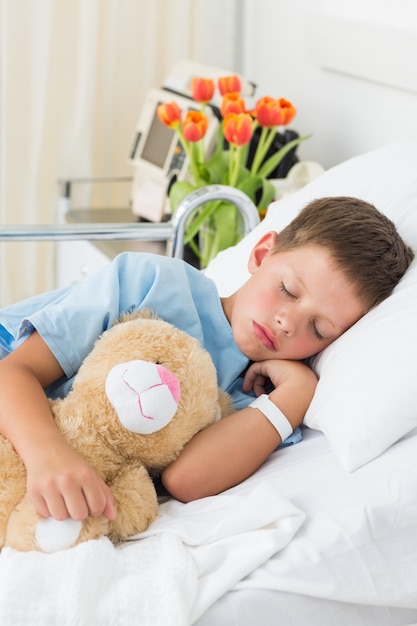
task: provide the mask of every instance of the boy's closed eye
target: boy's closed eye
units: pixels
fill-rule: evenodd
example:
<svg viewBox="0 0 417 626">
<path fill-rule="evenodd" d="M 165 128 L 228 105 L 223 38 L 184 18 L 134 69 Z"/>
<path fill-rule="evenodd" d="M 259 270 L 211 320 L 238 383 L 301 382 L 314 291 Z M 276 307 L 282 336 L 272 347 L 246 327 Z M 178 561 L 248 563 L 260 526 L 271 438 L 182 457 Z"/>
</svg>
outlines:
<svg viewBox="0 0 417 626">
<path fill-rule="evenodd" d="M 297 296 L 292 293 L 285 285 L 283 281 L 281 281 L 280 284 L 280 289 L 284 295 L 291 299 L 292 300 L 297 300 Z M 314 335 L 318 341 L 323 341 L 325 338 L 320 332 L 317 327 L 316 323 L 313 319 L 312 323 L 312 327 Z"/>
<path fill-rule="evenodd" d="M 316 324 L 313 320 L 312 325 L 314 334 L 317 340 L 318 339 L 320 341 L 324 341 L 325 339 L 325 337 L 321 334 L 317 328 Z"/>
<path fill-rule="evenodd" d="M 280 290 L 288 297 L 293 300 L 295 300 L 297 299 L 295 295 L 288 290 L 282 280 L 280 283 Z"/>
</svg>

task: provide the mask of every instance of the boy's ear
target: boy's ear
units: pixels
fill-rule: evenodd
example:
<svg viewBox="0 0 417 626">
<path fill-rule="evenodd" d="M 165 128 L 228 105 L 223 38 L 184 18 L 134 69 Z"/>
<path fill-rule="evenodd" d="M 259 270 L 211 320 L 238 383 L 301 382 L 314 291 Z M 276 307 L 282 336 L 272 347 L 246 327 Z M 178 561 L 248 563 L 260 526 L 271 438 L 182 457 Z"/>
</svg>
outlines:
<svg viewBox="0 0 417 626">
<path fill-rule="evenodd" d="M 248 262 L 248 269 L 251 274 L 261 265 L 264 259 L 277 242 L 278 237 L 278 233 L 275 231 L 270 231 L 265 233 L 252 249 Z"/>
</svg>

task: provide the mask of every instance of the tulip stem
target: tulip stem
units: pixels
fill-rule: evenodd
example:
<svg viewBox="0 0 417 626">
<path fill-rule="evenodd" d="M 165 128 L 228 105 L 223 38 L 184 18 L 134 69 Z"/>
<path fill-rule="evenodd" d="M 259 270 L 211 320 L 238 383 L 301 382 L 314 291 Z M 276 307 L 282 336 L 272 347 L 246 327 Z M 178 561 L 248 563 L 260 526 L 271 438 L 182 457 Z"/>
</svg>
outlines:
<svg viewBox="0 0 417 626">
<path fill-rule="evenodd" d="M 205 184 L 205 182 L 200 180 L 199 172 L 196 161 L 193 152 L 195 152 L 194 148 L 194 144 L 190 146 L 188 142 L 186 141 L 181 128 L 177 126 L 176 131 L 178 136 L 181 144 L 188 158 L 189 162 L 189 166 L 191 173 L 196 185 L 200 186 Z M 202 151 L 202 155 L 201 162 L 204 162 L 204 151 Z"/>
<path fill-rule="evenodd" d="M 233 187 L 235 187 L 237 183 L 241 161 L 242 152 L 240 147 L 230 144 L 229 150 L 230 154 L 229 169 L 229 180 L 228 184 Z"/>
<path fill-rule="evenodd" d="M 256 174 L 261 164 L 263 156 L 263 145 L 266 139 L 267 128 L 263 127 L 260 134 L 258 143 L 251 167 L 251 173 Z"/>
<path fill-rule="evenodd" d="M 267 128 L 269 127 L 263 127 L 260 136 L 259 141 L 254 158 L 251 169 L 251 174 L 256 174 L 261 166 L 268 151 L 276 134 L 276 130 L 275 127 Z"/>
</svg>

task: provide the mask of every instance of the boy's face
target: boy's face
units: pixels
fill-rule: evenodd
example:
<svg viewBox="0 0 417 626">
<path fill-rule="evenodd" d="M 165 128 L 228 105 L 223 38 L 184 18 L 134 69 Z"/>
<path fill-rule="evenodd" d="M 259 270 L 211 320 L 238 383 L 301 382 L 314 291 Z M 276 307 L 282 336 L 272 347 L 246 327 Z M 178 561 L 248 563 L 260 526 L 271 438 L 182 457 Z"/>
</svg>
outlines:
<svg viewBox="0 0 417 626">
<path fill-rule="evenodd" d="M 365 313 L 363 304 L 357 296 L 341 270 L 335 267 L 329 252 L 320 246 L 306 246 L 273 254 L 268 254 L 278 238 L 277 233 L 267 233 L 256 245 L 251 254 L 248 266 L 252 276 L 235 294 L 223 300 L 223 307 L 231 325 L 235 339 L 241 351 L 251 360 L 256 361 L 274 358 L 299 360 L 311 356 L 326 347 L 359 319 Z"/>
</svg>

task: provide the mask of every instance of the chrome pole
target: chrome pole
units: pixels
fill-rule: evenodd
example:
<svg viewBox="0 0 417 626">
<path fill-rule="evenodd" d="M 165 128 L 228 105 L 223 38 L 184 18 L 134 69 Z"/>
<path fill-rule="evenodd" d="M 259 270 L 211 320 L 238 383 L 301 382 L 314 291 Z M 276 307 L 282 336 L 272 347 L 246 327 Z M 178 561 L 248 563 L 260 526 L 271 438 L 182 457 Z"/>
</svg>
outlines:
<svg viewBox="0 0 417 626">
<path fill-rule="evenodd" d="M 224 185 L 210 185 L 198 189 L 188 195 L 178 206 L 171 220 L 174 227 L 174 236 L 171 255 L 177 258 L 182 258 L 183 254 L 184 244 L 185 226 L 188 218 L 199 206 L 213 200 L 222 200 L 227 201 L 235 205 L 240 211 L 242 215 L 244 223 L 244 234 L 250 232 L 260 221 L 258 210 L 254 204 L 246 194 L 236 188 Z"/>
<path fill-rule="evenodd" d="M 192 213 L 202 204 L 215 200 L 223 200 L 234 204 L 242 213 L 245 235 L 259 223 L 259 215 L 256 207 L 245 193 L 233 187 L 221 185 L 211 185 L 198 189 L 187 196 L 179 205 L 171 221 L 159 223 L 145 223 L 141 222 L 121 223 L 62 224 L 28 225 L 0 225 L 0 241 L 15 241 L 82 240 L 115 240 L 144 241 L 168 241 L 168 253 L 176 258 L 183 258 L 185 228 L 187 220 Z"/>
</svg>

